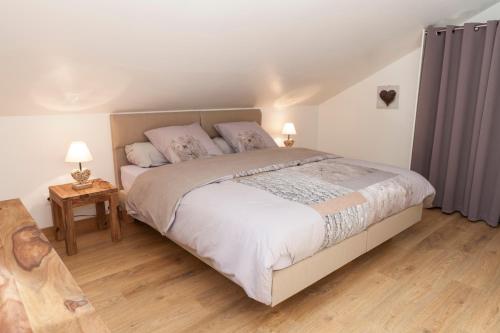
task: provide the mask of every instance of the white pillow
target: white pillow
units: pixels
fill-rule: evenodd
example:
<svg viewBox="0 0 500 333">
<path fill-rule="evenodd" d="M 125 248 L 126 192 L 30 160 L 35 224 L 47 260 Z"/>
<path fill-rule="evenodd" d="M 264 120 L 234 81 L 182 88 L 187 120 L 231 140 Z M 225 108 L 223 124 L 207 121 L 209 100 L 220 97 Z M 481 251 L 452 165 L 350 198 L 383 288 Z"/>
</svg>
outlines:
<svg viewBox="0 0 500 333">
<path fill-rule="evenodd" d="M 149 130 L 144 133 L 155 147 L 172 163 L 217 155 L 221 155 L 222 151 L 218 148 L 197 122 L 192 124 L 184 126 L 173 126 L 165 127 Z"/>
<path fill-rule="evenodd" d="M 228 123 L 223 123 L 215 124 L 214 127 L 217 131 L 231 146 L 236 152 L 242 152 L 252 150 L 278 147 L 276 143 L 268 133 L 260 127 L 259 123 L 253 122 L 230 122 Z"/>
<path fill-rule="evenodd" d="M 130 163 L 144 168 L 159 166 L 168 163 L 167 159 L 149 142 L 139 142 L 124 146 L 125 150 L 127 159 Z"/>
<path fill-rule="evenodd" d="M 219 147 L 219 148 L 224 154 L 228 154 L 235 153 L 234 149 L 221 137 L 216 137 L 211 140 Z"/>
</svg>

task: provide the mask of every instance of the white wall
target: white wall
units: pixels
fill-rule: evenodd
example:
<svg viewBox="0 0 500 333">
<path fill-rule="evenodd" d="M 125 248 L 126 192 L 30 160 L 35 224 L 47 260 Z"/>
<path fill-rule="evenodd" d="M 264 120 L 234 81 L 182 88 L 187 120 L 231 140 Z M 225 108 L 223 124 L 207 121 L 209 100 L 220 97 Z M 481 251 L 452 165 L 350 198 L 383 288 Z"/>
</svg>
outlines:
<svg viewBox="0 0 500 333">
<path fill-rule="evenodd" d="M 40 227 L 46 227 L 52 225 L 50 206 L 47 200 L 49 185 L 71 182 L 73 178 L 68 174 L 76 165 L 65 163 L 64 158 L 69 145 L 71 141 L 82 140 L 87 143 L 95 160 L 84 165 L 92 170 L 92 177 L 99 177 L 114 182 L 114 178 L 109 121 L 109 114 L 74 114 L 72 115 L 23 116 L 0 117 L 0 200 L 15 198 L 21 199 Z M 274 137 L 279 136 L 282 124 L 287 121 L 295 121 L 298 133 L 296 140 L 298 145 L 315 148 L 316 142 L 317 118 L 317 107 L 304 106 L 283 110 L 268 108 L 263 110 L 263 125 Z M 91 207 L 84 207 L 75 214 L 94 214 L 95 210 Z"/>
<path fill-rule="evenodd" d="M 319 124 L 318 143 L 319 149 L 349 157 L 368 160 L 405 167 L 409 166 L 415 110 L 415 106 L 420 56 L 420 50 L 416 50 L 407 55 L 339 94 L 319 106 Z M 399 85 L 399 109 L 376 109 L 376 94 L 378 85 Z"/>
<path fill-rule="evenodd" d="M 15 198 L 21 198 L 27 208 L 41 227 L 52 226 L 50 207 L 48 200 L 48 185 L 72 182 L 69 172 L 77 166 L 64 162 L 65 155 L 71 141 L 84 140 L 88 145 L 95 160 L 84 165 L 92 170 L 92 177 L 99 177 L 110 180 L 114 179 L 111 149 L 111 138 L 109 128 L 109 116 L 105 114 L 90 114 L 84 115 L 34 116 L 0 117 L 0 182 L 0 200 Z M 78 210 L 76 214 L 94 214 L 92 208 Z"/>
<path fill-rule="evenodd" d="M 418 48 L 382 69 L 319 105 L 319 114 L 318 145 L 319 149 L 339 154 L 348 157 L 370 160 L 408 168 L 410 164 L 413 139 L 413 128 L 415 116 L 421 48 Z M 400 85 L 399 109 L 376 109 L 376 90 L 378 85 Z M 467 20 L 467 22 L 485 22 L 489 20 L 500 19 L 500 3 L 498 3 Z"/>
<path fill-rule="evenodd" d="M 296 128 L 297 135 L 292 137 L 295 141 L 294 147 L 302 147 L 314 149 L 317 149 L 318 115 L 318 106 L 297 106 L 284 109 L 274 108 L 263 108 L 263 127 L 275 138 L 279 138 L 283 139 L 285 136 L 281 135 L 282 125 L 286 122 L 293 122 Z"/>
</svg>

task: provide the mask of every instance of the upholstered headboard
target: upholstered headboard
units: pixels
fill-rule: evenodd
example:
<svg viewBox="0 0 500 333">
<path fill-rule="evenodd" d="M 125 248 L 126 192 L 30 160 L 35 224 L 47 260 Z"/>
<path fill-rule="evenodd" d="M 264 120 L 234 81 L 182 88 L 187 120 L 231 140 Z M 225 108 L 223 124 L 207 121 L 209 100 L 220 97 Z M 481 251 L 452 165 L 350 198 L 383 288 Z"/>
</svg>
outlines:
<svg viewBox="0 0 500 333">
<path fill-rule="evenodd" d="M 156 128 L 168 126 L 183 125 L 187 125 L 196 122 L 200 123 L 203 129 L 212 137 L 218 136 L 216 131 L 212 125 L 223 122 L 246 121 L 257 121 L 260 125 L 262 116 L 260 109 L 237 109 L 233 110 L 186 111 L 180 112 L 145 112 L 127 113 L 111 114 L 110 119 L 114 165 L 115 177 L 118 188 L 122 189 L 120 167 L 129 164 L 126 158 L 124 147 L 129 144 L 136 142 L 143 142 L 148 141 L 144 134 L 145 131 Z"/>
</svg>

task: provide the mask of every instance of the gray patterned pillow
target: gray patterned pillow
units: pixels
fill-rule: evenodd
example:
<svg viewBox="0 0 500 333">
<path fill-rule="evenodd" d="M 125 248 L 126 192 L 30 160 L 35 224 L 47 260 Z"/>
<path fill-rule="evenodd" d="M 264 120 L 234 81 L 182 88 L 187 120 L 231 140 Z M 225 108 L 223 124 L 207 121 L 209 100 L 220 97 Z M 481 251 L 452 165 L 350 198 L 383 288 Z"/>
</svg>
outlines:
<svg viewBox="0 0 500 333">
<path fill-rule="evenodd" d="M 229 123 L 220 123 L 213 126 L 217 131 L 231 146 L 236 152 L 242 152 L 252 150 L 278 147 L 276 143 L 268 133 L 256 122 L 233 122 Z"/>
<path fill-rule="evenodd" d="M 222 151 L 214 144 L 210 138 L 197 122 L 192 124 L 184 126 L 171 126 L 149 130 L 144 133 L 155 147 L 172 163 L 212 156 L 217 155 L 221 155 Z"/>
</svg>

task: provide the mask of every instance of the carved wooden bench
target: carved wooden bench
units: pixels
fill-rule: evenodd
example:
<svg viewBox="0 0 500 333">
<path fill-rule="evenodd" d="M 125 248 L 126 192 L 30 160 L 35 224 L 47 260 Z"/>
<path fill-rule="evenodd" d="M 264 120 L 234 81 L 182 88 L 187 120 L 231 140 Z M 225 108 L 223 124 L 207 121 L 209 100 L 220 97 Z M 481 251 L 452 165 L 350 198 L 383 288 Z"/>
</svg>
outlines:
<svg viewBox="0 0 500 333">
<path fill-rule="evenodd" d="M 60 258 L 46 238 L 37 227 L 34 221 L 19 199 L 0 201 L 0 332 L 94 332 L 110 332 L 107 328 L 81 290 Z"/>
</svg>

